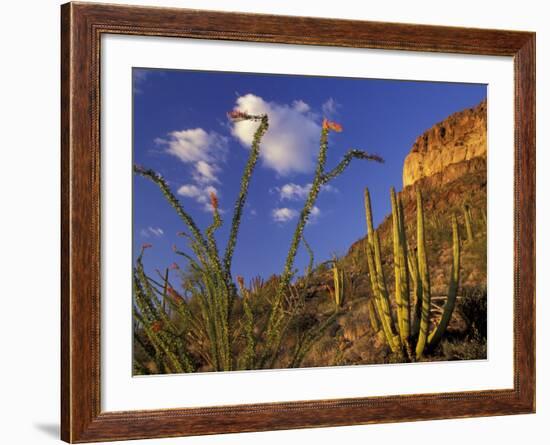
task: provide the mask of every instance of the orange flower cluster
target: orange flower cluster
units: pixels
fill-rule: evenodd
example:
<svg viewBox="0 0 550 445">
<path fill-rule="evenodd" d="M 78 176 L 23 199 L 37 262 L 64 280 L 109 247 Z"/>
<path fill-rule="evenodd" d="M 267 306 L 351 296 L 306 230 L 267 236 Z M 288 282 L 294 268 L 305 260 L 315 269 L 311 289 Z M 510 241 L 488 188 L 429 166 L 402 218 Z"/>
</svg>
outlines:
<svg viewBox="0 0 550 445">
<path fill-rule="evenodd" d="M 244 289 L 245 286 L 244 279 L 241 275 L 237 276 L 237 282 L 240 288 L 243 289 Z"/>
<path fill-rule="evenodd" d="M 214 210 L 218 210 L 219 203 L 218 200 L 217 196 L 214 192 L 210 192 L 210 201 L 211 205 Z"/>
<path fill-rule="evenodd" d="M 162 321 L 158 320 L 154 322 L 153 323 L 151 327 L 151 328 L 153 332 L 158 333 L 161 329 L 162 331 L 163 325 Z"/>
<path fill-rule="evenodd" d="M 233 110 L 227 113 L 228 118 L 234 121 L 249 120 L 251 117 L 248 113 L 237 110 Z"/>
<path fill-rule="evenodd" d="M 330 130 L 336 132 L 342 132 L 343 130 L 342 126 L 336 122 L 330 121 L 325 118 L 323 121 L 322 128 L 325 130 Z"/>
<path fill-rule="evenodd" d="M 169 286 L 167 289 L 168 294 L 174 302 L 174 303 L 178 304 L 183 303 L 184 300 L 182 296 L 176 291 L 171 287 Z"/>
</svg>

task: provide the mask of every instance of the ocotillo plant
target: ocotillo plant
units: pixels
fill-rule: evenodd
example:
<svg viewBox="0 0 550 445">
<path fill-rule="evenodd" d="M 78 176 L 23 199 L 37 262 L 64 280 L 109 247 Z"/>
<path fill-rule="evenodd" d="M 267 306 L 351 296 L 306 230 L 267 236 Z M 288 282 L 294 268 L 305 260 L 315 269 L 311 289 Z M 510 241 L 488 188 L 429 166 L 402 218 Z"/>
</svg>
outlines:
<svg viewBox="0 0 550 445">
<path fill-rule="evenodd" d="M 231 262 L 251 178 L 259 156 L 261 139 L 268 129 L 268 115 L 251 115 L 238 111 L 233 111 L 227 115 L 235 121 L 248 120 L 260 122 L 255 132 L 249 157 L 241 181 L 241 188 L 235 206 L 230 233 L 223 260 L 221 259 L 215 237 L 215 233 L 222 223 L 218 205 L 218 197 L 211 193 L 211 206 L 213 210 L 213 221 L 203 234 L 190 214 L 188 214 L 169 188 L 165 180 L 157 173 L 139 166 L 134 166 L 134 171 L 157 184 L 164 196 L 190 231 L 187 236 L 195 256 L 193 257 L 176 249 L 176 253 L 184 256 L 199 279 L 192 282 L 189 290 L 195 296 L 200 305 L 201 323 L 209 348 L 207 362 L 214 370 L 225 371 L 234 369 L 235 362 L 232 352 L 232 334 L 231 317 L 234 300 L 237 294 L 237 289 L 231 277 Z M 142 286 L 146 285 L 142 279 Z"/>
<path fill-rule="evenodd" d="M 324 119 L 321 131 L 320 144 L 314 178 L 307 198 L 299 216 L 287 256 L 279 287 L 270 313 L 266 336 L 265 352 L 261 361 L 262 365 L 272 366 L 274 358 L 277 354 L 283 333 L 282 324 L 284 312 L 282 306 L 284 295 L 293 276 L 294 262 L 300 243 L 303 239 L 303 232 L 322 186 L 326 184 L 344 172 L 354 158 L 379 162 L 384 162 L 380 156 L 371 154 L 355 149 L 349 149 L 342 159 L 332 170 L 326 171 L 326 165 L 328 149 L 328 137 L 330 131 L 341 132 L 342 128 L 339 124 Z"/>
<path fill-rule="evenodd" d="M 234 121 L 246 120 L 260 122 L 254 135 L 250 154 L 242 176 L 240 191 L 235 203 L 229 237 L 223 256 L 219 252 L 215 234 L 222 224 L 217 195 L 211 194 L 212 224 L 203 232 L 172 192 L 163 177 L 155 171 L 138 166 L 134 167 L 134 172 L 154 182 L 190 232 L 182 234 L 189 240 L 193 255 L 174 248 L 175 253 L 186 259 L 189 270 L 184 289 L 187 297 L 179 295 L 169 283 L 168 274 L 162 275 L 159 282 L 144 274 L 141 252 L 134 270 L 135 315 L 147 340 L 142 348 L 162 372 L 193 372 L 197 367 L 192 358 L 199 356 L 209 369 L 220 371 L 273 367 L 280 353 L 280 345 L 292 317 L 285 309 L 294 272 L 294 262 L 299 244 L 303 242 L 310 255 L 309 274 L 313 266 L 313 253 L 303 238 L 304 229 L 321 187 L 342 173 L 354 158 L 383 162 L 381 158 L 355 149 L 350 149 L 331 171 L 325 171 L 329 131 L 341 131 L 340 125 L 326 120 L 323 121 L 317 166 L 312 186 L 299 218 L 287 256 L 284 271 L 278 279 L 278 284 L 265 325 L 256 333 L 256 320 L 243 283 L 234 284 L 231 269 L 233 255 L 250 183 L 260 152 L 261 141 L 269 126 L 267 115 L 253 115 L 240 111 L 233 111 L 227 115 Z M 289 366 L 298 366 L 321 333 L 333 322 L 338 311 L 302 335 Z M 242 357 L 235 357 L 236 337 L 242 338 L 240 330 L 244 330 L 246 345 Z M 238 320 L 234 318 L 235 300 L 239 294 L 238 286 L 243 300 L 243 318 Z M 168 301 L 181 323 L 177 327 L 159 301 Z M 187 298 L 199 307 L 193 311 Z"/>
<path fill-rule="evenodd" d="M 382 266 L 380 242 L 378 231 L 374 229 L 369 190 L 365 189 L 365 204 L 368 236 L 366 246 L 367 260 L 376 313 L 381 323 L 385 338 L 392 352 L 404 355 L 409 361 L 421 359 L 426 347 L 433 348 L 441 339 L 452 316 L 458 291 L 460 262 L 460 244 L 457 221 L 454 214 L 452 220 L 453 248 L 453 261 L 447 298 L 441 319 L 433 331 L 429 333 L 431 296 L 430 279 L 427 258 L 424 225 L 424 216 L 421 191 L 417 188 L 417 255 L 408 250 L 402 204 L 393 187 L 391 191 L 395 288 L 395 298 L 397 317 L 397 323 L 395 323 L 391 307 L 389 294 Z M 414 296 L 414 305 L 411 305 L 410 293 Z"/>
</svg>

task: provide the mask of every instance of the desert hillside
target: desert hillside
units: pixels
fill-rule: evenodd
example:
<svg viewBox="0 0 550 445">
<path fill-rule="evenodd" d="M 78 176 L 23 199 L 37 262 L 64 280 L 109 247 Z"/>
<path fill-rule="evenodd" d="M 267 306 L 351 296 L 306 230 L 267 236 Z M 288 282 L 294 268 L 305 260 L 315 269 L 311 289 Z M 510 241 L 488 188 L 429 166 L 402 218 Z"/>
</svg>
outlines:
<svg viewBox="0 0 550 445">
<path fill-rule="evenodd" d="M 402 200 L 407 236 L 411 248 L 415 249 L 416 211 L 416 187 L 423 192 L 429 269 L 431 278 L 433 311 L 432 326 L 436 323 L 446 296 L 452 260 L 451 217 L 457 215 L 461 242 L 461 263 L 459 297 L 446 337 L 438 350 L 432 352 L 431 360 L 443 359 L 484 358 L 485 353 L 486 285 L 486 161 L 487 157 L 486 132 L 486 102 L 482 101 L 478 106 L 455 113 L 435 125 L 417 138 L 404 162 L 403 173 L 404 188 L 398 192 Z M 332 359 L 334 364 L 380 363 L 393 360 L 388 347 L 384 345 L 383 336 L 374 332 L 371 324 L 368 304 L 371 294 L 368 270 L 364 253 L 367 241 L 365 237 L 352 244 L 346 256 L 338 260 L 339 266 L 344 272 L 345 302 L 346 311 L 313 348 L 303 365 L 314 366 Z M 303 317 L 310 322 L 324 305 L 329 310 L 333 280 L 331 268 L 321 264 L 317 269 L 309 289 L 306 305 L 309 309 Z M 392 239 L 392 218 L 389 214 L 377 229 L 380 237 L 382 262 L 390 293 L 394 287 Z M 466 221 L 468 214 L 470 230 L 469 236 Z"/>
<path fill-rule="evenodd" d="M 209 322 L 209 313 L 201 293 L 216 283 L 210 280 L 215 271 L 205 274 L 196 264 L 183 274 L 181 288 L 192 296 L 183 298 L 169 283 L 146 279 L 139 257 L 135 275 L 140 313 L 148 314 L 153 322 L 136 325 L 135 345 L 136 355 L 135 373 L 200 372 L 222 369 L 252 369 L 352 365 L 427 360 L 486 359 L 486 203 L 487 199 L 486 162 L 487 157 L 486 104 L 484 100 L 478 106 L 455 113 L 425 131 L 413 144 L 403 164 L 403 189 L 398 192 L 393 204 L 394 213 L 386 216 L 379 226 L 371 228 L 371 239 L 357 239 L 342 258 L 326 258 L 319 264 L 311 263 L 306 274 L 284 281 L 277 274 L 268 279 L 257 278 L 246 284 L 242 277 L 237 277 L 238 297 L 231 300 L 231 311 L 224 306 L 222 315 L 228 318 L 227 325 L 212 323 L 214 331 L 205 336 L 200 319 Z M 433 334 L 442 325 L 436 340 L 415 353 L 410 348 L 421 337 L 419 327 L 421 317 L 425 332 Z M 218 362 L 227 358 L 212 355 L 217 361 L 213 364 L 209 350 L 216 345 L 211 338 L 224 341 L 221 350 L 238 359 L 234 362 Z M 152 297 L 155 285 L 168 309 L 159 310 Z M 417 220 L 423 228 L 424 241 L 417 241 Z M 405 295 L 410 302 L 397 308 L 398 295 Z M 410 317 L 410 331 L 403 328 L 403 313 Z M 417 206 L 417 192 L 421 192 L 423 205 Z M 217 210 L 217 197 L 213 195 L 212 206 Z M 267 117 L 262 117 L 263 125 L 267 128 Z M 174 197 L 163 189 L 169 199 Z M 420 310 L 425 301 L 428 308 Z M 421 297 L 426 282 L 425 297 Z M 178 353 L 184 358 L 178 363 Z"/>
</svg>

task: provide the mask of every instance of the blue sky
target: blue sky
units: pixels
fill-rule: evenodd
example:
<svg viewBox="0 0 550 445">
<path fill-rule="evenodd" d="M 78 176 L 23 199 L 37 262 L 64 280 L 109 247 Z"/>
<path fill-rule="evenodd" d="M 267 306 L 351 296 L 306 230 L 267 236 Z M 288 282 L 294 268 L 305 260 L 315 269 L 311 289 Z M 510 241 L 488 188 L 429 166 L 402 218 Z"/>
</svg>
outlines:
<svg viewBox="0 0 550 445">
<path fill-rule="evenodd" d="M 257 275 L 265 277 L 281 272 L 297 218 L 313 175 L 322 118 L 326 117 L 343 125 L 343 133 L 331 133 L 327 169 L 332 168 L 350 147 L 381 155 L 386 162 L 381 164 L 357 160 L 319 196 L 313 220 L 306 227 L 305 235 L 314 250 L 316 263 L 346 253 L 350 245 L 365 234 L 363 191 L 366 186 L 370 188 L 376 225 L 390 212 L 389 191 L 391 186 L 401 189 L 403 162 L 415 139 L 423 132 L 452 113 L 476 105 L 486 97 L 486 85 L 385 80 L 170 70 L 133 69 L 134 162 L 157 171 L 164 176 L 184 207 L 203 229 L 211 223 L 212 215 L 207 198 L 209 191 L 217 191 L 225 225 L 218 232 L 219 247 L 225 246 L 233 205 L 238 192 L 242 171 L 248 157 L 251 137 L 257 124 L 249 122 L 234 123 L 227 121 L 226 112 L 236 108 L 253 113 L 267 112 L 270 117 L 270 128 L 263 141 L 260 160 L 253 176 L 233 262 L 233 273 L 249 279 Z M 147 269 L 162 269 L 181 259 L 171 252 L 174 242 L 183 250 L 186 244 L 176 233 L 185 229 L 156 186 L 144 178 L 134 176 L 134 252 L 138 252 L 143 242 L 152 244 L 145 257 Z M 295 265 L 301 272 L 307 264 L 307 253 L 301 248 Z"/>
</svg>

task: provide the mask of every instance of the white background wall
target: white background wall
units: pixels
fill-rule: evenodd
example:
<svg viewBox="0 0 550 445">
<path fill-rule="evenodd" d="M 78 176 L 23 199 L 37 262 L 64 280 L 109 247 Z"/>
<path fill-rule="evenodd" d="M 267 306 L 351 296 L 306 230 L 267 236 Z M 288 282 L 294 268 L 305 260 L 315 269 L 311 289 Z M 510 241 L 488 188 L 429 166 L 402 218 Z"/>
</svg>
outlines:
<svg viewBox="0 0 550 445">
<path fill-rule="evenodd" d="M 59 388 L 59 0 L 27 0 L 6 2 L 2 6 L 0 88 L 0 294 L 0 442 L 10 444 L 28 443 L 35 445 L 56 441 L 58 436 Z M 497 442 L 503 445 L 527 441 L 531 444 L 547 443 L 550 418 L 550 359 L 547 345 L 550 340 L 550 323 L 543 323 L 545 314 L 550 314 L 548 273 L 550 238 L 544 227 L 550 216 L 550 202 L 543 193 L 550 187 L 550 177 L 543 169 L 550 159 L 548 122 L 550 118 L 550 87 L 548 83 L 550 63 L 550 15 L 546 10 L 546 2 L 534 0 L 512 1 L 478 1 L 464 0 L 460 2 L 388 0 L 382 2 L 285 0 L 189 0 L 185 1 L 165 0 L 118 0 L 124 3 L 240 11 L 478 27 L 489 27 L 537 31 L 537 57 L 538 221 L 538 308 L 537 415 L 455 420 L 203 437 L 199 438 L 155 440 L 148 443 L 209 444 L 336 443 L 357 444 L 404 440 L 411 444 L 441 441 L 446 444 Z"/>
</svg>

